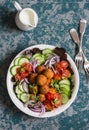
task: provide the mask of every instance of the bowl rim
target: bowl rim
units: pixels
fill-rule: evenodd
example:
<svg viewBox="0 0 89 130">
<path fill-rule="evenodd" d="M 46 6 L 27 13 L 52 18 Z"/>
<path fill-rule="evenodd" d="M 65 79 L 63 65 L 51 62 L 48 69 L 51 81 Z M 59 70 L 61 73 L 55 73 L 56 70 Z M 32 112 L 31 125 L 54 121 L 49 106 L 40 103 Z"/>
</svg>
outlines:
<svg viewBox="0 0 89 130">
<path fill-rule="evenodd" d="M 46 112 L 43 114 L 42 115 L 38 113 L 31 111 L 29 108 L 25 107 L 24 106 L 22 102 L 18 99 L 17 98 L 13 90 L 13 84 L 11 80 L 11 76 L 12 77 L 10 73 L 10 68 L 13 64 L 14 59 L 20 55 L 25 51 L 29 49 L 33 49 L 33 48 L 37 47 L 41 49 L 48 48 L 54 49 L 56 46 L 45 44 L 39 44 L 37 45 L 33 45 L 24 49 L 15 56 L 13 60 L 12 60 L 7 72 L 6 82 L 7 86 L 7 90 L 10 97 L 15 106 L 24 113 L 30 116 L 41 118 L 52 117 L 57 115 L 63 112 L 67 109 L 68 109 L 71 104 L 73 103 L 76 98 L 78 92 L 79 86 L 79 74 L 76 66 L 73 60 L 69 55 L 70 54 L 66 53 L 67 54 L 67 58 L 71 65 L 74 73 L 74 77 L 75 83 L 74 89 L 72 95 L 67 104 L 66 104 L 54 109 L 54 110 L 50 112 Z"/>
</svg>

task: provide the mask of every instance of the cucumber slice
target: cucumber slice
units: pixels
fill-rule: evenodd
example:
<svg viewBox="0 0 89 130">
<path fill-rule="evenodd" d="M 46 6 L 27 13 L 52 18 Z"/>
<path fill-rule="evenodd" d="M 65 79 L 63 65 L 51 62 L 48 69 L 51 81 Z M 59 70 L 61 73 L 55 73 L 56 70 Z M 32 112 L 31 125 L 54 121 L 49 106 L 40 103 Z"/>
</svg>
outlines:
<svg viewBox="0 0 89 130">
<path fill-rule="evenodd" d="M 15 89 L 15 93 L 18 94 L 22 94 L 23 92 L 19 89 L 19 85 L 17 85 Z"/>
<path fill-rule="evenodd" d="M 64 79 L 60 81 L 59 84 L 60 85 L 61 84 L 65 84 L 70 86 L 70 81 L 68 79 Z"/>
<path fill-rule="evenodd" d="M 43 50 L 42 53 L 44 55 L 52 54 L 53 52 L 54 51 L 48 48 L 47 48 Z"/>
<path fill-rule="evenodd" d="M 42 54 L 38 53 L 37 53 L 33 55 L 34 60 L 36 57 L 41 57 Z"/>
<path fill-rule="evenodd" d="M 70 86 L 65 84 L 60 84 L 60 88 L 59 86 L 60 90 L 62 88 L 64 88 L 68 91 L 70 91 Z"/>
<path fill-rule="evenodd" d="M 64 94 L 61 94 L 61 100 L 62 104 L 66 104 L 67 103 L 69 99 L 68 95 Z"/>
<path fill-rule="evenodd" d="M 18 65 L 19 64 L 18 61 L 19 61 L 21 57 L 17 57 L 14 61 L 14 65 Z"/>
<path fill-rule="evenodd" d="M 22 96 L 21 97 L 20 100 L 25 103 L 28 101 L 29 101 L 30 97 L 30 95 L 25 93 L 24 93 L 20 95 Z"/>
<path fill-rule="evenodd" d="M 24 57 L 22 58 L 20 58 L 18 62 L 19 65 L 21 65 L 26 62 L 27 62 L 29 63 L 29 59 Z"/>
<path fill-rule="evenodd" d="M 44 61 L 45 63 L 45 59 L 41 57 L 39 57 L 34 60 L 38 60 L 39 64 L 39 65 L 43 63 Z"/>
<path fill-rule="evenodd" d="M 21 98 L 21 94 L 18 94 L 16 95 L 19 100 Z"/>
<path fill-rule="evenodd" d="M 23 92 L 25 92 L 21 84 L 17 86 L 19 87 L 19 89 Z"/>
<path fill-rule="evenodd" d="M 45 62 L 46 57 L 43 55 L 39 53 L 36 54 L 32 57 L 36 60 L 38 60 L 39 64 L 39 65 L 43 63 L 44 62 Z"/>
<path fill-rule="evenodd" d="M 42 54 L 41 57 L 44 59 L 46 59 L 46 56 Z"/>
<path fill-rule="evenodd" d="M 16 69 L 20 67 L 19 65 L 14 65 L 16 66 L 12 66 L 10 69 L 10 73 L 14 76 L 16 73 Z"/>
<path fill-rule="evenodd" d="M 69 92 L 66 88 L 62 87 L 59 89 L 59 93 L 60 92 L 67 95 L 68 96 L 70 96 L 70 90 Z"/>
</svg>

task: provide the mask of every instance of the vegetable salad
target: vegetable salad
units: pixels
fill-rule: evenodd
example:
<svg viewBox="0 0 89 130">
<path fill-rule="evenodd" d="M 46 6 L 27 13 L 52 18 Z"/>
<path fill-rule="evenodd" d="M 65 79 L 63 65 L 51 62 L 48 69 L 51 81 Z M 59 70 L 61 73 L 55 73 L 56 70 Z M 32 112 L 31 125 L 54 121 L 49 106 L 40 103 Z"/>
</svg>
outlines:
<svg viewBox="0 0 89 130">
<path fill-rule="evenodd" d="M 34 48 L 30 50 L 26 50 L 23 54 L 14 59 L 13 67 L 12 65 L 10 69 L 11 76 L 12 74 L 13 87 L 16 97 L 23 103 L 25 107 L 27 107 L 31 110 L 35 112 L 43 113 L 44 112 L 51 111 L 60 106 L 67 103 L 71 97 L 72 91 L 74 86 L 72 81 L 73 73 L 72 69 L 69 62 L 68 63 L 66 52 L 64 48 L 59 48 L 57 47 L 53 49 L 53 50 L 49 48 L 44 48 L 46 49 L 41 50 L 38 48 Z"/>
</svg>

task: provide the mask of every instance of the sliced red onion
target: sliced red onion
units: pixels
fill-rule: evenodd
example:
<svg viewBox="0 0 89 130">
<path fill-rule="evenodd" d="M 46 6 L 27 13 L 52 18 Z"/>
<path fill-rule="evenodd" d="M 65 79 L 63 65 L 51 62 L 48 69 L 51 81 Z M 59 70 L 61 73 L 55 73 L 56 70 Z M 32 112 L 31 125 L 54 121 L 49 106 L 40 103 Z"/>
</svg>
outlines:
<svg viewBox="0 0 89 130">
<path fill-rule="evenodd" d="M 38 66 L 39 62 L 38 61 L 33 59 L 32 57 L 30 60 L 30 64 L 31 64 L 33 68 L 33 72 L 35 72 L 35 68 Z"/>
<path fill-rule="evenodd" d="M 51 55 L 51 56 L 47 58 L 46 62 L 43 64 L 48 68 L 53 68 L 51 69 L 55 72 L 53 73 L 56 73 L 56 71 L 54 67 L 53 66 L 55 63 L 60 61 L 60 57 L 55 54 Z"/>
<path fill-rule="evenodd" d="M 43 115 L 45 112 L 45 107 L 41 102 L 41 112 L 39 116 Z"/>
<path fill-rule="evenodd" d="M 39 64 L 37 60 L 36 60 L 33 65 L 33 70 L 35 73 L 35 70 L 38 65 Z"/>
<path fill-rule="evenodd" d="M 31 100 L 27 102 L 23 105 L 26 107 L 29 105 L 35 104 L 37 102 L 33 100 Z"/>
<path fill-rule="evenodd" d="M 24 82 L 28 84 L 29 84 L 29 82 L 27 78 L 24 78 Z"/>
<path fill-rule="evenodd" d="M 45 111 L 45 107 L 41 102 L 37 102 L 33 100 L 28 101 L 25 105 L 25 107 L 27 107 L 31 110 L 35 112 L 40 112 L 38 113 L 43 114 Z"/>
<path fill-rule="evenodd" d="M 60 61 L 60 57 L 56 55 L 54 56 L 52 56 L 46 60 L 45 65 L 49 63 L 50 64 L 54 64 L 55 62 L 59 62 Z"/>
<path fill-rule="evenodd" d="M 22 79 L 19 84 L 22 84 L 24 81 L 24 79 Z"/>
<path fill-rule="evenodd" d="M 24 91 L 27 93 L 30 92 L 28 90 L 28 86 L 26 82 L 24 81 L 22 85 Z"/>
<path fill-rule="evenodd" d="M 56 71 L 55 69 L 52 65 L 51 67 L 52 69 L 55 74 L 57 73 L 57 69 Z"/>
<path fill-rule="evenodd" d="M 48 60 L 56 56 L 60 57 L 56 54 L 54 53 L 47 58 Z"/>
<path fill-rule="evenodd" d="M 30 107 L 28 108 L 34 112 L 36 112 L 41 113 L 41 109 L 37 109 L 31 108 Z"/>
<path fill-rule="evenodd" d="M 49 64 L 49 61 L 48 58 L 44 64 L 45 65 Z"/>
</svg>

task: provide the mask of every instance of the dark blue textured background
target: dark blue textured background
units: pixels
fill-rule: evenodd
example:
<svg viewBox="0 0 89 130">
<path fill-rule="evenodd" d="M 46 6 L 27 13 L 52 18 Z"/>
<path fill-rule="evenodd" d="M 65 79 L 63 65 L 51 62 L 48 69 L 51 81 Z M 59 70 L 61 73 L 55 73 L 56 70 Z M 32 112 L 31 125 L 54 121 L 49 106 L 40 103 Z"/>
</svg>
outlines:
<svg viewBox="0 0 89 130">
<path fill-rule="evenodd" d="M 78 30 L 79 19 L 83 18 L 87 20 L 87 26 L 85 34 L 83 40 L 83 48 L 86 55 L 89 60 L 89 0 L 35 0 L 18 0 L 22 7 L 30 7 L 34 9 L 37 13 L 39 18 L 39 21 L 37 27 L 33 30 L 26 32 L 21 31 L 16 27 L 14 19 L 15 19 L 16 12 L 17 12 L 13 5 L 14 0 L 0 0 L 0 130 L 54 130 L 89 130 L 89 88 L 86 83 L 85 74 L 83 68 L 80 74 L 80 86 L 79 91 L 77 97 L 75 101 L 66 111 L 61 114 L 54 117 L 42 119 L 34 118 L 26 115 L 16 108 L 15 106 L 10 99 L 6 88 L 6 76 L 9 65 L 13 58 L 22 50 L 31 45 L 42 44 L 46 44 L 55 45 L 59 47 L 64 47 L 69 55 L 74 59 L 76 46 L 71 39 L 69 35 L 69 31 L 71 28 L 75 28 Z"/>
</svg>

